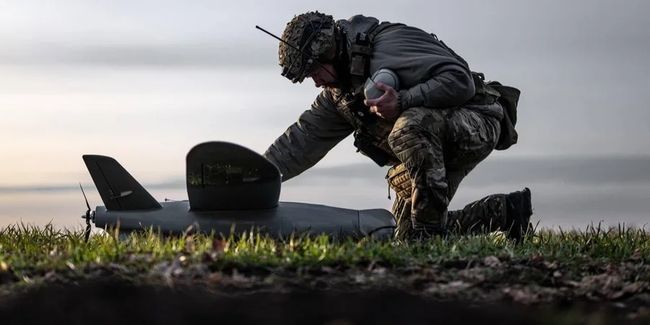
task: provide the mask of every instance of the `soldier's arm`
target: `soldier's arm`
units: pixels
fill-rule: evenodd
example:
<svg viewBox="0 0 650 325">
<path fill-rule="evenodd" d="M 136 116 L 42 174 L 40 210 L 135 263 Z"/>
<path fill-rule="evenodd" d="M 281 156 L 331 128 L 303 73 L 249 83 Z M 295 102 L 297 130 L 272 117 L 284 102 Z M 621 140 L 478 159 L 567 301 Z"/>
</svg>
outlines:
<svg viewBox="0 0 650 325">
<path fill-rule="evenodd" d="M 399 92 L 400 102 L 402 109 L 419 106 L 438 108 L 454 107 L 462 104 L 475 95 L 474 83 L 469 68 L 457 58 L 440 42 L 427 33 L 419 29 L 406 26 L 396 26 L 378 34 L 375 40 L 375 46 L 371 63 L 371 73 L 381 68 L 388 68 L 398 74 L 402 88 Z"/>
<path fill-rule="evenodd" d="M 278 167 L 282 175 L 283 182 L 301 173 L 314 165 L 319 161 L 338 143 L 353 132 L 353 128 L 338 112 L 331 96 L 328 91 L 324 89 L 309 109 L 302 113 L 297 122 L 292 125 L 279 137 L 275 141 L 263 155 Z"/>
<path fill-rule="evenodd" d="M 399 106 L 403 109 L 417 106 L 434 107 L 452 107 L 460 105 L 466 102 L 475 95 L 475 86 L 471 74 L 462 67 L 450 65 L 447 69 L 433 75 L 427 80 L 408 89 L 400 90 L 400 101 Z"/>
</svg>

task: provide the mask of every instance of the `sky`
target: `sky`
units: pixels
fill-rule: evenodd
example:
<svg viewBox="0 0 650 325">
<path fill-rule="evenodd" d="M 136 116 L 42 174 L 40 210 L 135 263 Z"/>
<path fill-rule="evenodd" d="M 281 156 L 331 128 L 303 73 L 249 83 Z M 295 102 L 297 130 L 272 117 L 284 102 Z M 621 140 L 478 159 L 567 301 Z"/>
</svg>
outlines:
<svg viewBox="0 0 650 325">
<path fill-rule="evenodd" d="M 185 153 L 194 145 L 205 141 L 220 140 L 236 142 L 261 153 L 308 107 L 319 92 L 309 80 L 297 86 L 280 76 L 277 61 L 277 41 L 253 28 L 258 24 L 280 35 L 287 21 L 297 14 L 316 9 L 342 19 L 361 13 L 388 21 L 405 23 L 435 33 L 468 61 L 474 70 L 484 72 L 487 77 L 522 89 L 517 128 L 521 141 L 509 150 L 492 154 L 488 161 L 523 161 L 539 168 L 525 169 L 516 186 L 555 175 L 554 168 L 541 168 L 538 162 L 563 160 L 602 161 L 603 175 L 620 168 L 616 161 L 632 161 L 642 165 L 650 155 L 650 111 L 646 107 L 650 99 L 650 63 L 650 21 L 646 15 L 650 10 L 650 2 L 639 0 L 617 1 L 590 0 L 562 1 L 499 0 L 495 1 L 292 1 L 272 2 L 246 1 L 61 1 L 0 0 L 0 165 L 0 193 L 7 202 L 10 190 L 50 187 L 62 187 L 91 182 L 80 156 L 89 153 L 114 156 L 144 183 L 163 183 L 183 178 Z M 372 162 L 355 152 L 348 138 L 316 167 L 329 168 L 352 165 L 374 168 Z M 570 180 L 579 167 L 558 172 Z M 584 174 L 581 179 L 588 184 L 595 174 Z M 621 176 L 619 184 L 627 184 L 629 176 Z M 10 211 L 0 207 L 0 219 Z"/>
</svg>

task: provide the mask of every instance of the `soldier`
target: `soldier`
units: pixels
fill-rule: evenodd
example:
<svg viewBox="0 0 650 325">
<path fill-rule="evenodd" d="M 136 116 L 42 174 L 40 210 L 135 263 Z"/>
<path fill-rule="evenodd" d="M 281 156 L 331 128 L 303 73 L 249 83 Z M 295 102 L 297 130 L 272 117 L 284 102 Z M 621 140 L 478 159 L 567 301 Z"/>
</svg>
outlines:
<svg viewBox="0 0 650 325">
<path fill-rule="evenodd" d="M 470 204 L 460 211 L 448 211 L 447 207 L 463 178 L 497 146 L 504 148 L 517 141 L 511 137 L 499 143 L 509 132 L 502 131 L 506 119 L 499 92 L 485 85 L 479 75 L 471 72 L 466 62 L 434 35 L 406 25 L 379 21 L 375 18 L 358 15 L 348 20 L 334 21 L 333 17 L 319 12 L 309 12 L 295 17 L 286 25 L 279 47 L 279 61 L 283 75 L 295 83 L 311 77 L 317 87 L 323 88 L 309 109 L 274 142 L 263 155 L 279 168 L 284 182 L 313 166 L 331 149 L 350 134 L 354 133 L 356 147 L 380 165 L 391 165 L 387 177 L 391 186 L 397 194 L 392 210 L 397 222 L 396 238 L 409 240 L 445 234 L 449 230 L 455 229 L 463 232 L 505 230 L 511 238 L 520 240 L 532 214 L 529 190 L 492 195 Z M 400 89 L 381 82 L 373 85 L 384 93 L 378 98 L 364 98 L 364 82 L 382 68 L 399 78 Z"/>
</svg>

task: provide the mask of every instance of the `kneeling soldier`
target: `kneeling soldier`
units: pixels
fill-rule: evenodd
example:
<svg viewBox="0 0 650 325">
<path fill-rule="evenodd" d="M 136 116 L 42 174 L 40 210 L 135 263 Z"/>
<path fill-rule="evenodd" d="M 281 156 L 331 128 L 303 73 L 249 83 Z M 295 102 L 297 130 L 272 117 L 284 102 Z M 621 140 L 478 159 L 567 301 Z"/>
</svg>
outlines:
<svg viewBox="0 0 650 325">
<path fill-rule="evenodd" d="M 529 189 L 508 194 L 495 194 L 474 202 L 459 211 L 448 211 L 447 207 L 463 178 L 494 149 L 505 149 L 517 140 L 513 129 L 518 90 L 495 83 L 485 84 L 481 74 L 471 72 L 467 63 L 434 35 L 403 24 L 380 22 L 375 18 L 358 15 L 348 20 L 336 21 L 330 16 L 315 11 L 295 16 L 286 26 L 279 48 L 279 59 L 283 75 L 295 83 L 311 77 L 317 87 L 324 87 L 310 108 L 273 143 L 264 155 L 279 168 L 285 181 L 313 166 L 332 148 L 351 133 L 355 135 L 355 146 L 381 166 L 391 165 L 387 177 L 397 196 L 392 209 L 398 225 L 395 234 L 398 239 L 414 239 L 446 234 L 447 230 L 459 230 L 464 232 L 506 230 L 511 238 L 520 240 L 528 227 L 532 210 Z M 397 77 L 394 83 L 370 81 L 380 71 Z M 367 95 L 379 91 L 380 97 Z"/>
</svg>

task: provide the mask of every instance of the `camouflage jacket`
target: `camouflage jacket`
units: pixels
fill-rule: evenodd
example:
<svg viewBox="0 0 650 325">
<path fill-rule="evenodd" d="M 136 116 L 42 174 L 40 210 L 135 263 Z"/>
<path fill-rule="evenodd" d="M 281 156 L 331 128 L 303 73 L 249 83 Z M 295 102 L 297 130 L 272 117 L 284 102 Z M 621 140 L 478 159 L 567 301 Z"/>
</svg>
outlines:
<svg viewBox="0 0 650 325">
<path fill-rule="evenodd" d="M 474 96 L 475 88 L 469 69 L 453 55 L 449 52 L 447 48 L 432 35 L 420 29 L 401 24 L 381 23 L 374 39 L 368 74 L 370 75 L 382 68 L 388 68 L 396 73 L 400 80 L 400 104 L 403 109 L 419 106 L 429 107 L 433 109 L 458 107 Z M 363 131 L 373 138 L 373 143 L 387 153 L 393 155 L 387 143 L 387 138 L 395 122 L 377 118 L 377 122 L 369 126 L 361 122 L 352 111 L 353 105 L 363 105 L 362 98 L 346 96 L 350 90 L 329 88 L 323 90 L 317 97 L 309 109 L 302 113 L 297 122 L 292 125 L 270 146 L 263 155 L 278 167 L 285 181 L 301 173 L 314 165 L 321 159 L 338 143 L 355 131 Z M 358 32 L 365 32 L 379 21 L 375 18 L 358 15 L 346 20 L 337 21 L 338 25 L 348 38 L 348 48 L 354 40 Z M 502 117 L 502 111 L 486 112 Z"/>
</svg>

